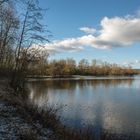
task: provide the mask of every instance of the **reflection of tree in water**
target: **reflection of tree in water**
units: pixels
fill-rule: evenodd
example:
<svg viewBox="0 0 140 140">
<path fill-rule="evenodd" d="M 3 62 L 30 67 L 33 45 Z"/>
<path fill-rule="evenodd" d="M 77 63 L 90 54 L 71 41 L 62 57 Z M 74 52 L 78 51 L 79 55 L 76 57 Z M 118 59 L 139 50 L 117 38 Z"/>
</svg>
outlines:
<svg viewBox="0 0 140 140">
<path fill-rule="evenodd" d="M 35 81 L 37 82 L 31 82 L 27 84 L 27 88 L 29 89 L 30 93 L 30 99 L 33 104 L 37 104 L 38 106 L 39 102 L 41 102 L 44 98 L 46 103 L 48 99 L 48 88 L 45 87 L 47 87 L 45 82 L 39 81 Z"/>
<path fill-rule="evenodd" d="M 124 84 L 130 86 L 131 86 L 134 80 L 135 79 L 100 79 L 102 80 L 98 79 L 94 79 L 96 80 L 85 80 L 75 81 L 77 85 L 81 88 L 85 88 L 87 86 L 91 86 L 96 89 L 97 87 L 102 86 L 106 87 L 110 87 L 115 86 L 113 87 L 118 86 Z"/>
<path fill-rule="evenodd" d="M 45 88 L 51 89 L 55 89 L 53 90 L 58 89 L 75 89 L 76 86 L 75 81 L 70 80 L 72 81 L 66 80 L 49 80 L 47 81 L 39 81 L 30 83 L 30 85 L 34 85 L 38 87 L 39 88 L 44 88 L 47 89 Z"/>
<path fill-rule="evenodd" d="M 132 79 L 96 79 L 94 80 L 55 80 L 41 81 L 31 82 L 30 85 L 31 87 L 31 84 L 34 89 L 37 87 L 39 91 L 47 88 L 52 89 L 74 89 L 78 86 L 82 88 L 82 87 L 89 86 L 96 86 L 94 87 L 101 85 L 107 87 L 111 86 L 115 86 L 123 84 L 128 84 L 126 85 L 130 86 L 134 80 Z"/>
<path fill-rule="evenodd" d="M 67 94 L 70 89 L 73 93 L 75 91 L 76 87 L 79 87 L 80 89 L 84 89 L 84 88 L 89 86 L 94 88 L 95 89 L 100 86 L 106 87 L 106 88 L 108 87 L 117 86 L 125 84 L 126 85 L 131 86 L 134 80 L 132 79 L 104 79 L 104 80 L 97 79 L 95 80 L 54 80 L 42 81 L 30 82 L 28 85 L 28 89 L 29 87 L 30 92 L 32 92 L 33 96 L 32 94 L 32 99 L 35 98 L 41 98 L 39 97 L 45 95 L 45 97 L 46 97 L 49 91 L 62 90 L 66 90 Z M 66 92 L 62 92 L 62 94 L 64 93 Z M 54 94 L 56 93 L 54 92 L 53 92 Z"/>
<path fill-rule="evenodd" d="M 31 82 L 27 84 L 27 87 L 32 95 L 31 99 L 34 103 L 35 100 L 41 99 L 39 100 L 44 99 L 44 100 L 46 99 L 47 101 L 48 97 L 49 99 L 48 94 L 52 93 L 50 94 L 55 94 L 55 92 L 53 91 L 58 90 L 67 90 L 66 92 L 70 90 L 72 90 L 72 91 L 76 88 L 76 84 L 75 81 L 69 81 L 65 80 L 67 81 L 63 80 L 64 81 L 60 80 L 62 81 L 58 80 L 50 80 L 46 81 L 41 81 Z"/>
<path fill-rule="evenodd" d="M 101 79 L 103 80 L 98 80 L 86 81 L 89 83 L 86 85 L 94 86 L 92 87 L 97 88 L 99 86 L 110 87 L 115 86 L 113 87 L 125 84 L 126 85 L 131 86 L 134 80 L 135 79 Z"/>
</svg>

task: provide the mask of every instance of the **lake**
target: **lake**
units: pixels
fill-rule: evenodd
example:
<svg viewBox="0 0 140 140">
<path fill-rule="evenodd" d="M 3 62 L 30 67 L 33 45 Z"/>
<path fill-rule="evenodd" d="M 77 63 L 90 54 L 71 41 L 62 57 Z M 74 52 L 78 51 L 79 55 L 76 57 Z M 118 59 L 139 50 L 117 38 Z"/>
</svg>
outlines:
<svg viewBox="0 0 140 140">
<path fill-rule="evenodd" d="M 140 135 L 140 77 L 128 78 L 107 78 L 97 78 L 75 79 L 65 79 L 43 80 L 32 80 L 28 83 L 28 87 L 30 91 L 30 95 L 29 98 L 32 103 L 44 109 L 47 105 L 51 106 L 55 108 L 59 107 L 60 109 L 57 115 L 61 116 L 61 121 L 66 125 L 72 127 L 76 129 L 78 128 L 83 129 L 88 127 L 98 134 L 103 130 L 110 133 L 129 135 L 132 134 L 136 135 Z"/>
</svg>

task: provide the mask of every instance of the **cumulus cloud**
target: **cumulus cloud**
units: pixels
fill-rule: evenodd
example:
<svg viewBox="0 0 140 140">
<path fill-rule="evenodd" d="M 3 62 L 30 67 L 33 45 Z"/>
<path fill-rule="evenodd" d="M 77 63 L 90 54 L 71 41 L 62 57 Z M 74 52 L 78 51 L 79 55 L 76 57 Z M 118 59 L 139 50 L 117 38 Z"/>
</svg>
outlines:
<svg viewBox="0 0 140 140">
<path fill-rule="evenodd" d="M 91 46 L 95 48 L 106 49 L 107 46 L 103 45 L 105 46 L 101 46 L 100 44 L 105 44 L 105 42 L 98 42 L 98 40 L 92 35 L 85 35 L 85 36 L 74 38 L 70 38 L 62 40 L 53 41 L 52 43 L 48 43 L 43 45 L 44 46 L 43 49 L 47 49 L 49 51 L 47 52 L 53 53 L 67 51 L 67 52 L 71 52 L 83 50 L 85 46 Z"/>
<path fill-rule="evenodd" d="M 87 46 L 99 49 L 106 49 L 119 47 L 123 47 L 132 45 L 136 43 L 140 43 L 140 18 L 136 16 L 127 16 L 123 17 L 115 17 L 111 18 L 105 17 L 101 20 L 100 25 L 100 29 L 97 30 L 93 28 L 85 27 L 80 28 L 80 30 L 85 32 L 86 33 L 90 33 L 80 37 L 69 38 L 61 40 L 56 40 L 51 43 L 48 43 L 44 45 L 44 48 L 48 50 L 48 52 L 54 53 L 57 52 L 61 52 L 66 51 L 68 52 L 79 51 L 83 49 Z M 95 32 L 98 32 L 98 34 L 94 35 Z"/>
<path fill-rule="evenodd" d="M 113 44 L 116 43 L 114 44 L 119 44 L 123 46 L 127 45 L 131 45 L 131 44 L 136 42 L 140 42 L 140 18 L 125 18 L 127 17 L 121 18 L 120 17 L 110 18 L 110 19 L 106 17 L 101 21 L 101 25 L 102 29 L 100 31 L 100 35 L 97 37 L 101 40 L 104 40 L 109 42 L 113 42 Z M 112 46 L 113 48 L 113 45 Z"/>
<path fill-rule="evenodd" d="M 89 27 L 82 27 L 80 28 L 79 29 L 79 30 L 84 32 L 88 34 L 92 34 L 96 32 L 96 29 Z"/>
</svg>

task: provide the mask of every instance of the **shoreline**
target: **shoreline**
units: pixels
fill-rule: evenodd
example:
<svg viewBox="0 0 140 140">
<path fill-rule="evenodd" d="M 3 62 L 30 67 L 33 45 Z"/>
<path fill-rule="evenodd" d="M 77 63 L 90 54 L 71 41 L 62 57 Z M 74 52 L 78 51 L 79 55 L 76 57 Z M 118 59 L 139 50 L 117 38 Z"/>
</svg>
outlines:
<svg viewBox="0 0 140 140">
<path fill-rule="evenodd" d="M 70 77 L 65 77 L 67 76 L 63 77 L 60 77 L 56 76 L 58 77 L 48 76 L 27 76 L 26 80 L 29 81 L 36 81 L 41 80 L 41 81 L 56 80 L 127 80 L 131 79 L 131 80 L 135 79 L 135 76 L 137 75 L 129 76 L 89 76 L 77 75 L 73 75 Z"/>
<path fill-rule="evenodd" d="M 7 80 L 3 81 L 0 80 L 0 139 L 3 140 L 7 139 L 22 140 L 96 140 L 98 139 L 96 135 L 88 129 L 88 128 L 83 131 L 79 130 L 75 130 L 66 126 L 64 126 L 60 121 L 58 116 L 57 118 L 56 111 L 58 111 L 51 108 L 46 108 L 46 110 L 40 110 L 40 108 L 33 106 L 27 102 L 24 97 L 21 96 L 21 93 L 17 94 L 13 90 L 9 85 Z M 136 136 L 131 135 L 129 136 L 113 134 L 103 131 L 99 136 L 100 140 L 124 140 L 123 138 L 127 139 L 128 138 L 132 140 L 136 138 Z"/>
</svg>

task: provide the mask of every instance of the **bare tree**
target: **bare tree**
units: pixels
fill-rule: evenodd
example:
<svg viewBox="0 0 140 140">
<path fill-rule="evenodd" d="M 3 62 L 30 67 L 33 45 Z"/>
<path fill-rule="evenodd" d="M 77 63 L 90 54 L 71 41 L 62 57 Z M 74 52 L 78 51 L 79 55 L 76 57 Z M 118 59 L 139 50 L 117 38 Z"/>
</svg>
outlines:
<svg viewBox="0 0 140 140">
<path fill-rule="evenodd" d="M 1 7 L 0 10 L 0 67 L 2 67 L 6 66 L 11 65 L 11 61 L 12 59 L 11 57 L 13 52 L 13 48 L 15 43 L 19 23 L 19 21 L 15 13 L 14 6 L 13 8 L 12 4 L 8 4 L 8 5 L 5 6 L 5 5 L 0 6 Z"/>
<path fill-rule="evenodd" d="M 31 59 L 31 54 L 33 59 L 36 55 L 37 57 L 37 53 L 40 53 L 41 49 L 40 51 L 41 45 L 39 44 L 45 42 L 43 41 L 48 41 L 47 36 L 43 34 L 46 32 L 46 26 L 41 23 L 43 16 L 44 10 L 39 7 L 39 3 L 38 0 L 24 0 L 23 2 L 24 8 L 23 8 L 24 13 L 22 13 L 20 19 L 21 19 L 20 26 L 19 34 L 18 41 L 16 49 L 15 58 L 16 58 L 15 71 L 13 77 L 12 84 L 16 83 L 16 87 L 18 82 L 19 86 L 21 81 L 23 80 L 19 79 L 19 72 L 22 75 L 26 74 L 25 71 L 26 73 L 27 64 L 29 53 L 28 53 L 30 50 L 30 61 Z M 29 48 L 33 47 L 34 48 L 33 46 L 37 46 L 35 52 L 34 50 L 34 54 Z M 22 54 L 23 52 L 24 54 L 24 55 Z M 20 57 L 23 56 L 25 57 Z M 18 72 L 18 76 L 17 74 Z"/>
<path fill-rule="evenodd" d="M 22 19 L 21 23 L 21 30 L 20 32 L 18 44 L 16 50 L 16 69 L 19 69 L 23 66 L 19 65 L 20 58 L 20 54 L 21 54 L 23 49 L 27 51 L 25 52 L 28 52 L 28 49 L 35 44 L 39 46 L 40 41 L 42 43 L 44 41 L 48 41 L 46 36 L 43 34 L 46 30 L 44 25 L 40 23 L 43 17 L 43 9 L 41 9 L 38 5 L 38 1 L 36 0 L 27 0 L 24 2 L 25 8 L 25 13 L 23 13 L 21 19 Z M 38 47 L 36 50 L 40 51 L 39 50 L 40 47 Z M 33 54 L 34 56 L 34 53 Z"/>
</svg>

